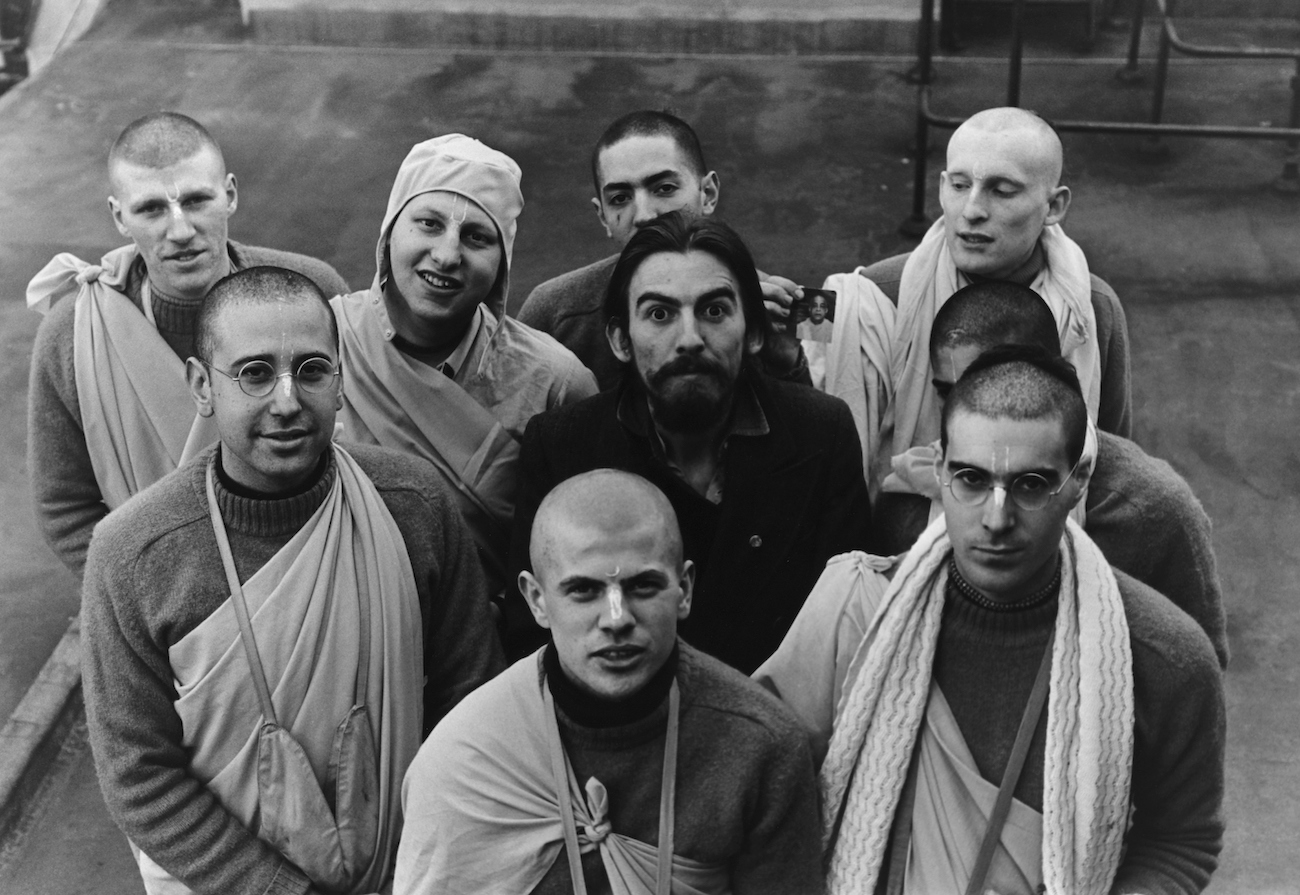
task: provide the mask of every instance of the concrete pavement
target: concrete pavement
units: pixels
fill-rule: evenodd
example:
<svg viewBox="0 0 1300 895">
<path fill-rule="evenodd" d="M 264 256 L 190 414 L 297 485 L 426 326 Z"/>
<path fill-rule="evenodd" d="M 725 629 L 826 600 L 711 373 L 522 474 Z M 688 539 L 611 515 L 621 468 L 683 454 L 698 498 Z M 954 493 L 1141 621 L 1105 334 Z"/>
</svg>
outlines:
<svg viewBox="0 0 1300 895">
<path fill-rule="evenodd" d="M 76 611 L 75 587 L 35 533 L 24 468 L 26 372 L 37 318 L 21 305 L 25 281 L 57 250 L 93 259 L 120 242 L 105 210 L 102 159 L 123 124 L 152 108 L 178 108 L 207 122 L 222 143 L 242 191 L 232 236 L 323 256 L 358 288 L 370 280 L 378 224 L 395 168 L 411 143 L 435 134 L 462 130 L 512 154 L 523 167 L 526 206 L 516 247 L 513 306 L 540 280 L 609 253 L 591 210 L 587 153 L 604 125 L 630 107 L 669 105 L 695 123 L 723 183 L 721 212 L 749 239 L 761 266 L 807 283 L 909 247 L 894 229 L 909 210 L 912 90 L 905 83 L 906 58 L 693 57 L 267 46 L 247 42 L 231 9 L 215 3 L 184 19 L 159 14 L 160 5 L 115 0 L 105 21 L 33 79 L 0 100 L 0 406 L 0 710 L 9 716 Z M 1230 710 L 1228 840 L 1213 893 L 1300 893 L 1295 831 L 1300 829 L 1300 643 L 1300 453 L 1294 445 L 1300 383 L 1300 203 L 1268 189 L 1282 162 L 1277 145 L 1177 140 L 1164 164 L 1146 160 L 1134 139 L 1067 137 L 1068 174 L 1076 196 L 1067 227 L 1126 305 L 1132 330 L 1137 439 L 1188 477 L 1214 521 L 1234 658 L 1227 680 Z M 0 855 L 0 893 L 139 891 L 124 844 L 102 811 L 85 749 L 72 737 L 19 839 Z M 1172 69 L 1169 120 L 1253 124 L 1285 115 L 1289 70 L 1280 63 L 1178 63 Z M 1117 60 L 1086 57 L 1047 36 L 1025 69 L 1025 104 L 1053 117 L 1142 119 L 1150 96 L 1112 81 Z M 1004 65 L 984 58 L 978 36 L 967 56 L 939 63 L 935 105 L 957 114 L 1000 102 Z"/>
</svg>

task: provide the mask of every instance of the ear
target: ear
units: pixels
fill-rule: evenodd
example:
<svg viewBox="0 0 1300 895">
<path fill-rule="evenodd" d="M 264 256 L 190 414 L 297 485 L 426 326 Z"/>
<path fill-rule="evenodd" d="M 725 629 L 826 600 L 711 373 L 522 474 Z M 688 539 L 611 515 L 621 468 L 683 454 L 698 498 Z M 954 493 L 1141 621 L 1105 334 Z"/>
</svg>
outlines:
<svg viewBox="0 0 1300 895">
<path fill-rule="evenodd" d="M 115 225 L 120 234 L 127 237 L 131 235 L 124 222 L 122 216 L 122 207 L 120 201 L 111 195 L 107 197 L 108 206 Z"/>
<path fill-rule="evenodd" d="M 335 405 L 336 412 L 342 410 L 344 401 L 343 402 L 344 388 L 344 376 L 342 370 L 340 369 L 339 373 Z"/>
<path fill-rule="evenodd" d="M 1067 214 L 1071 199 L 1071 193 L 1068 187 L 1061 185 L 1052 190 L 1048 199 L 1048 213 L 1043 226 L 1048 226 L 1061 223 Z"/>
<path fill-rule="evenodd" d="M 186 362 L 186 379 L 199 416 L 206 418 L 211 417 L 214 412 L 212 401 L 212 385 L 210 372 L 197 357 L 190 356 Z"/>
<path fill-rule="evenodd" d="M 624 363 L 632 363 L 633 356 L 629 337 L 622 318 L 611 318 L 606 327 L 606 336 L 612 351 L 618 360 Z"/>
<path fill-rule="evenodd" d="M 1069 503 L 1071 507 L 1075 506 L 1083 496 L 1092 476 L 1092 469 L 1081 466 L 1075 472 L 1068 486 L 1072 491 Z"/>
<path fill-rule="evenodd" d="M 715 171 L 710 171 L 701 179 L 701 193 L 702 201 L 701 208 L 702 214 L 707 215 L 713 214 L 720 199 L 720 179 Z"/>
<path fill-rule="evenodd" d="M 527 571 L 521 571 L 518 578 L 518 586 L 538 625 L 547 630 L 551 627 L 545 605 L 543 591 L 540 583 L 534 575 Z"/>
<path fill-rule="evenodd" d="M 598 219 L 608 238 L 614 238 L 611 229 L 605 217 L 602 203 L 598 197 L 593 197 L 591 201 L 596 211 Z"/>
<path fill-rule="evenodd" d="M 237 208 L 238 203 L 237 186 L 235 175 L 232 173 L 227 173 L 225 181 L 225 190 L 228 202 L 228 214 L 233 214 Z"/>
<path fill-rule="evenodd" d="M 745 347 L 746 354 L 753 356 L 758 354 L 764 346 L 766 339 L 766 331 L 769 326 L 774 326 L 773 322 L 767 319 L 766 309 L 764 312 L 764 319 L 760 321 L 757 326 L 746 326 Z"/>
<path fill-rule="evenodd" d="M 678 603 L 677 612 L 678 621 L 684 620 L 689 616 L 693 593 L 693 587 L 697 568 L 691 560 L 684 561 L 679 583 L 682 593 Z"/>
</svg>

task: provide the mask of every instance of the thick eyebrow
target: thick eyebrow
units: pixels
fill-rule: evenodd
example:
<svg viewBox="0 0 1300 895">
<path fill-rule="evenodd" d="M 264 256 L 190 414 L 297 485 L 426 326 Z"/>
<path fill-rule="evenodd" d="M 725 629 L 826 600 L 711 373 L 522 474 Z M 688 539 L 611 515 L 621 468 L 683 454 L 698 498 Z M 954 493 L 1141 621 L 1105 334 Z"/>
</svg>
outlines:
<svg viewBox="0 0 1300 895">
<path fill-rule="evenodd" d="M 324 358 L 333 364 L 337 365 L 337 361 L 332 358 L 329 353 L 322 351 L 308 351 L 292 356 L 291 367 L 296 371 L 299 366 L 307 360 Z M 275 367 L 276 355 L 269 353 L 264 354 L 243 356 L 232 361 L 230 365 L 232 369 L 237 369 L 253 361 L 263 361 Z"/>
<path fill-rule="evenodd" d="M 668 578 L 662 571 L 650 569 L 624 579 L 620 583 L 626 589 L 630 590 L 645 586 L 651 586 L 661 588 L 668 584 Z"/>
<path fill-rule="evenodd" d="M 650 186 L 665 180 L 680 178 L 680 174 L 675 170 L 669 169 L 648 176 L 641 181 L 642 185 Z M 607 193 L 631 190 L 635 188 L 636 184 L 629 182 L 606 183 L 602 188 L 602 193 Z"/>
<path fill-rule="evenodd" d="M 968 469 L 978 472 L 993 479 L 994 474 L 975 463 L 957 460 L 946 460 L 944 466 L 949 471 Z M 1028 473 L 1034 473 L 1050 480 L 1061 477 L 1059 471 L 1050 467 L 1019 470 L 1014 473 L 1012 480 Z"/>
<path fill-rule="evenodd" d="M 643 303 L 655 302 L 665 304 L 677 308 L 682 307 L 682 301 L 677 298 L 660 294 L 655 292 L 646 292 L 637 297 L 633 307 L 640 307 Z M 702 304 L 717 298 L 728 298 L 735 301 L 736 295 L 735 290 L 727 286 L 721 286 L 703 293 L 694 300 L 697 305 Z"/>
<path fill-rule="evenodd" d="M 142 198 L 130 206 L 131 211 L 138 213 L 150 207 L 158 205 L 165 205 L 169 202 L 166 196 L 159 196 L 155 194 Z M 210 199 L 217 195 L 215 191 L 207 187 L 201 187 L 185 191 L 179 196 L 178 201 L 182 203 L 194 199 Z"/>
<path fill-rule="evenodd" d="M 559 589 L 564 592 L 570 592 L 589 588 L 593 587 L 598 588 L 603 588 L 605 583 L 593 577 L 582 575 L 573 575 L 563 578 L 559 583 Z"/>
</svg>

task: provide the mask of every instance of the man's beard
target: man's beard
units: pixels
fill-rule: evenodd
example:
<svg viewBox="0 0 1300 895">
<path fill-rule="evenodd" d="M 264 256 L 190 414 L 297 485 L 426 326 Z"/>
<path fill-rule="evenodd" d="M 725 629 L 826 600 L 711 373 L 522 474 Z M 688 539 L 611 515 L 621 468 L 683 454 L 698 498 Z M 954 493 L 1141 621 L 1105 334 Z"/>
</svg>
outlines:
<svg viewBox="0 0 1300 895">
<path fill-rule="evenodd" d="M 648 398 L 653 416 L 657 425 L 670 432 L 687 434 L 706 431 L 719 423 L 730 411 L 736 386 L 736 377 L 713 361 L 702 357 L 684 356 L 677 358 L 645 377 L 638 368 L 637 377 Z M 680 377 L 690 373 L 701 374 L 696 380 L 685 380 Z"/>
</svg>

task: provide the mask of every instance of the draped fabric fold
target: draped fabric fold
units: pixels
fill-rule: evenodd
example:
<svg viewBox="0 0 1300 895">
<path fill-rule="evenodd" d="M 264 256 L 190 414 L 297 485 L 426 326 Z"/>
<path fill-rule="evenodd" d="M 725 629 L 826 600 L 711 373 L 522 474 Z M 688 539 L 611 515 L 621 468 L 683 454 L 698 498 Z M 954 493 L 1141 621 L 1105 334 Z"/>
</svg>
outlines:
<svg viewBox="0 0 1300 895">
<path fill-rule="evenodd" d="M 242 585 L 256 643 L 279 725 L 301 749 L 269 756 L 262 715 L 231 599 L 168 650 L 178 696 L 175 706 L 183 727 L 183 742 L 191 754 L 191 772 L 217 796 L 230 813 L 312 875 L 311 856 L 320 852 L 319 842 L 294 841 L 323 819 L 314 815 L 303 823 L 282 816 L 271 830 L 267 824 L 290 803 L 314 804 L 283 791 L 285 777 L 268 772 L 267 764 L 304 760 L 321 791 L 339 797 L 352 781 L 366 778 L 365 768 L 348 767 L 349 751 L 368 762 L 366 740 L 373 740 L 379 787 L 370 818 L 336 818 L 344 839 L 374 829 L 373 841 L 361 845 L 369 860 L 347 892 L 376 892 L 385 884 L 395 856 L 400 828 L 400 783 L 419 745 L 421 725 L 422 643 L 418 594 L 401 532 L 372 483 L 344 450 L 334 447 L 338 475 L 329 496 L 305 526 L 263 567 Z M 149 895 L 182 893 L 188 890 L 142 854 L 140 864 Z M 359 747 L 339 749 L 339 729 L 368 722 L 368 730 L 355 732 Z M 370 616 L 368 648 L 359 642 L 363 611 Z M 364 678 L 366 693 L 357 694 L 354 682 Z M 362 675 L 358 663 L 368 654 L 367 674 Z"/>
<path fill-rule="evenodd" d="M 1118 866 L 1129 806 L 1134 717 L 1132 659 L 1127 622 L 1115 577 L 1102 554 L 1071 519 L 1062 542 L 1062 579 L 1056 628 L 1053 636 L 1044 784 L 1042 874 L 1048 892 L 1075 895 L 1105 895 Z M 932 523 L 903 562 L 882 599 L 852 662 L 821 777 L 830 893 L 871 891 L 879 874 L 911 754 L 926 711 L 946 589 L 947 559 L 951 552 L 943 519 Z"/>
<path fill-rule="evenodd" d="M 540 653 L 514 664 L 495 682 L 489 701 L 481 690 L 471 695 L 433 731 L 422 750 L 438 759 L 414 766 L 403 787 L 406 833 L 394 895 L 445 893 L 508 895 L 530 894 L 559 857 L 564 839 L 559 798 L 548 747 Z M 568 783 L 582 852 L 598 849 L 615 895 L 654 895 L 658 848 L 609 830 L 607 793 L 594 777 L 581 788 L 569 766 Z M 671 859 L 674 895 L 725 895 L 729 890 L 729 873 L 726 865 L 708 865 L 676 855 Z M 413 787 L 438 797 L 411 798 Z"/>
<path fill-rule="evenodd" d="M 872 469 L 882 461 L 882 436 L 887 430 L 887 414 L 891 416 L 895 393 L 891 369 L 891 351 L 896 315 L 894 304 L 874 283 L 863 275 L 865 268 L 860 267 L 851 273 L 830 275 L 822 286 L 837 293 L 837 310 L 831 342 L 825 348 L 824 391 L 847 402 L 853 416 L 862 449 L 864 476 L 873 497 L 883 473 L 873 476 Z M 883 462 L 889 461 L 886 452 Z"/>
<path fill-rule="evenodd" d="M 339 415 L 345 438 L 389 447 L 427 459 L 436 467 L 457 497 L 460 509 L 486 558 L 504 568 L 518 476 L 519 446 L 515 438 L 489 410 L 448 376 L 396 349 L 385 335 L 386 318 L 378 288 L 331 299 L 340 324 L 340 357 L 344 375 L 344 403 Z M 486 351 L 482 362 L 492 368 L 473 371 L 474 378 L 492 378 L 494 387 L 511 388 L 510 377 L 492 360 L 500 351 Z M 510 327 L 496 326 L 491 338 L 509 342 Z M 489 327 L 497 324 L 485 307 Z M 536 368 L 520 364 L 518 370 Z"/>
<path fill-rule="evenodd" d="M 69 253 L 58 254 L 28 283 L 27 305 L 44 313 L 62 296 L 74 295 L 74 365 L 78 403 L 89 456 L 106 505 L 112 510 L 217 440 L 215 423 L 197 415 L 185 377 L 185 364 L 123 291 L 131 264 L 138 255 L 133 244 L 107 253 L 98 265 L 87 264 Z"/>
<path fill-rule="evenodd" d="M 1000 787 L 982 778 L 943 693 L 932 684 L 918 746 L 920 754 L 917 789 L 912 817 L 912 840 L 904 887 L 905 895 L 964 892 L 975 865 Z M 985 884 L 999 895 L 1036 895 L 1041 873 L 1042 814 L 1013 798 Z"/>
</svg>

